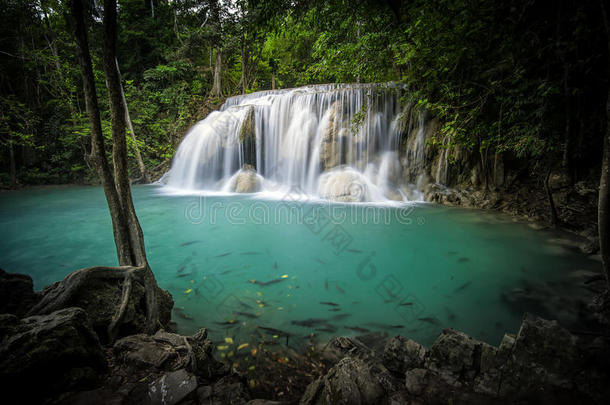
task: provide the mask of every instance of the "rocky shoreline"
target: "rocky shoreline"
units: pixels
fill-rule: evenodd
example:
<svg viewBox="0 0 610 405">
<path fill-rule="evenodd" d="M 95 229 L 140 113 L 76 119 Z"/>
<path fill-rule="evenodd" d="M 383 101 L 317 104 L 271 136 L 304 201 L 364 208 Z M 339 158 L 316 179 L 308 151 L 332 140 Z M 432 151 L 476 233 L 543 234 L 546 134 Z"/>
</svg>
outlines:
<svg viewBox="0 0 610 405">
<path fill-rule="evenodd" d="M 0 374 L 4 403 L 17 404 L 39 403 L 44 404 L 268 404 L 403 404 L 574 403 L 603 404 L 610 396 L 610 338 L 606 316 L 601 316 L 597 332 L 574 335 L 555 322 L 526 313 L 517 335 L 506 334 L 497 348 L 458 331 L 446 328 L 428 350 L 408 337 L 371 334 L 353 337 L 336 337 L 323 346 L 313 344 L 298 348 L 278 346 L 270 350 L 265 347 L 232 347 L 235 356 L 220 361 L 214 357 L 214 347 L 203 328 L 191 337 L 173 333 L 171 322 L 152 335 L 143 333 L 138 322 L 138 297 L 129 303 L 132 310 L 123 321 L 122 333 L 114 342 L 99 334 L 110 321 L 97 306 L 101 299 L 112 299 L 113 285 L 83 284 L 78 294 L 62 308 L 43 314 L 34 313 L 65 281 L 53 284 L 39 293 L 33 291 L 31 277 L 1 271 L 0 277 Z M 598 300 L 590 311 L 608 314 L 608 300 Z M 171 308 L 168 304 L 164 310 L 168 320 Z M 235 343 L 227 338 L 227 346 Z"/>
</svg>

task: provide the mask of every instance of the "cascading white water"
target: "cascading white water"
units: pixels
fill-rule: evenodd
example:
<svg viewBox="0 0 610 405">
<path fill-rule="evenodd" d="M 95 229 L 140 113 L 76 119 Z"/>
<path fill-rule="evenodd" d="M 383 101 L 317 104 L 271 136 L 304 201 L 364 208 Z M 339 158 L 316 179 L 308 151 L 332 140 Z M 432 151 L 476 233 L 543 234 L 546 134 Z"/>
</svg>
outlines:
<svg viewBox="0 0 610 405">
<path fill-rule="evenodd" d="M 296 188 L 300 192 L 318 197 L 341 201 L 369 201 L 406 200 L 404 188 L 409 181 L 404 178 L 399 158 L 401 130 L 400 119 L 404 111 L 399 102 L 401 89 L 394 85 L 318 85 L 286 90 L 260 92 L 229 98 L 219 111 L 214 112 L 191 129 L 178 148 L 167 181 L 167 187 L 188 191 L 210 190 L 248 192 Z M 423 134 L 423 118 L 409 124 L 405 127 L 410 131 L 415 127 Z M 423 154 L 424 142 L 418 142 L 417 147 L 423 150 L 409 153 L 420 159 Z"/>
</svg>

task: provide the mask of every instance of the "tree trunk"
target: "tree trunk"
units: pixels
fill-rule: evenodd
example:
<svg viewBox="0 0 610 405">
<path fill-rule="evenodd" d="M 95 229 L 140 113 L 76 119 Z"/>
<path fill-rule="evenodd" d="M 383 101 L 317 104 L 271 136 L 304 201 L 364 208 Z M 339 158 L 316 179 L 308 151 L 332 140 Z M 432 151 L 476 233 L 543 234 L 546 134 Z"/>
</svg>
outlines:
<svg viewBox="0 0 610 405">
<path fill-rule="evenodd" d="M 10 176 L 10 185 L 11 189 L 17 188 L 16 187 L 17 182 L 16 179 L 16 165 L 15 158 L 14 147 L 13 143 L 9 141 L 8 143 L 9 147 L 10 166 L 9 170 Z"/>
<path fill-rule="evenodd" d="M 82 0 L 71 0 L 71 7 L 77 43 L 77 56 L 81 67 L 86 104 L 91 128 L 92 160 L 100 176 L 110 211 L 119 262 L 120 266 L 130 266 L 141 270 L 141 281 L 145 288 L 146 324 L 143 332 L 154 333 L 160 327 L 160 299 L 157 292 L 158 286 L 146 259 L 143 236 L 132 202 L 128 175 L 125 130 L 125 113 L 121 95 L 120 80 L 116 62 L 116 0 L 104 0 L 104 48 L 103 52 L 104 66 L 110 102 L 113 142 L 114 178 L 106 158 L 94 78 L 88 44 Z M 112 342 L 117 335 L 131 295 L 134 278 L 134 271 L 122 273 L 122 296 L 116 307 L 112 321 L 108 327 L 108 336 Z M 114 277 L 111 271 L 106 277 Z M 92 268 L 83 270 L 90 273 Z"/>
<path fill-rule="evenodd" d="M 214 96 L 222 96 L 221 78 L 222 62 L 222 57 L 220 49 L 216 49 L 216 62 L 214 68 L 214 79 L 213 86 L 211 94 Z"/>
<path fill-rule="evenodd" d="M 88 113 L 91 132 L 91 148 L 90 161 L 98 173 L 102 184 L 112 220 L 113 231 L 119 263 L 130 262 L 130 248 L 129 235 L 126 224 L 126 220 L 123 215 L 113 177 L 106 157 L 99 110 L 96 93 L 95 82 L 89 49 L 82 0 L 71 0 L 71 8 L 77 45 L 76 52 L 81 69 L 86 108 Z"/>
<path fill-rule="evenodd" d="M 103 41 L 103 62 L 109 97 L 113 146 L 114 180 L 120 203 L 120 207 L 124 213 L 128 228 L 131 251 L 131 258 L 125 262 L 119 262 L 120 265 L 140 266 L 146 264 L 143 235 L 136 215 L 131 195 L 127 158 L 126 131 L 126 114 L 121 94 L 121 85 L 120 78 L 116 63 L 116 27 L 117 23 L 116 0 L 104 0 L 104 17 L 103 24 L 104 28 Z"/>
<path fill-rule="evenodd" d="M 606 101 L 606 131 L 603 139 L 603 152 L 599 190 L 598 211 L 598 228 L 601 258 L 608 288 L 610 290 L 610 242 L 608 233 L 610 232 L 610 190 L 609 186 L 610 176 L 610 83 L 608 86 L 608 93 Z M 610 71 L 610 24 L 607 11 L 604 6 L 604 1 L 600 0 L 601 11 L 605 30 L 609 63 L 606 70 Z"/>
<path fill-rule="evenodd" d="M 125 111 L 125 119 L 133 141 L 134 152 L 138 166 L 141 176 L 141 181 L 145 183 L 150 183 L 148 176 L 137 142 L 137 141 L 130 116 L 120 74 L 120 70 L 118 65 L 118 61 L 115 61 L 117 70 L 119 77 L 121 96 Z"/>
<path fill-rule="evenodd" d="M 275 90 L 276 86 L 275 81 L 275 72 L 272 72 L 272 90 Z"/>
</svg>

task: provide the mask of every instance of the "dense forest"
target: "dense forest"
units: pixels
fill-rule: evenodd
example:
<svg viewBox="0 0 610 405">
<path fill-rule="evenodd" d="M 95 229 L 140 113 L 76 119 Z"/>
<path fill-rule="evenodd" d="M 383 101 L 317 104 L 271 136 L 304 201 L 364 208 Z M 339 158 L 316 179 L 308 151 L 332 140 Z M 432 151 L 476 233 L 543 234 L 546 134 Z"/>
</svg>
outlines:
<svg viewBox="0 0 610 405">
<path fill-rule="evenodd" d="M 540 0 L 495 2 L 482 0 L 377 1 L 193 0 L 125 0 L 118 2 L 118 62 L 130 122 L 129 153 L 133 179 L 150 180 L 166 168 L 179 141 L 189 127 L 219 105 L 224 97 L 261 90 L 331 82 L 401 82 L 408 86 L 404 98 L 441 119 L 444 133 L 452 135 L 452 142 L 481 152 L 500 151 L 535 160 L 537 164 L 562 168 L 574 181 L 592 169 L 599 174 L 608 82 L 608 38 L 602 1 L 559 1 L 552 5 Z M 32 184 L 96 182 L 88 157 L 89 132 L 79 69 L 76 60 L 73 28 L 69 18 L 69 2 L 56 0 L 0 0 L 2 27 L 0 51 L 0 96 L 1 182 L 5 187 Z M 102 5 L 89 0 L 86 11 L 104 133 L 110 139 L 110 118 L 102 65 Z"/>
</svg>

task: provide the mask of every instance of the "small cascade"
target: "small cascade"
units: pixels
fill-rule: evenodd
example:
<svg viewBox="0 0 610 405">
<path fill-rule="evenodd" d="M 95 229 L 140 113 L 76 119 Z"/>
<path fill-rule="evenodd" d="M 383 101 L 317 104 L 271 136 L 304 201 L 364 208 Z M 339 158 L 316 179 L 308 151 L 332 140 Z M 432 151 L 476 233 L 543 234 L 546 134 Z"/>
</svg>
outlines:
<svg viewBox="0 0 610 405">
<path fill-rule="evenodd" d="M 425 165 L 425 121 L 422 114 L 414 114 L 408 106 L 401 106 L 400 97 L 404 89 L 396 85 L 353 84 L 349 85 L 318 85 L 286 90 L 266 91 L 228 98 L 220 111 L 213 112 L 191 129 L 178 148 L 166 181 L 168 188 L 187 191 L 260 192 L 283 190 L 296 190 L 314 197 L 347 202 L 407 200 L 407 195 L 421 197 L 421 193 L 407 193 L 415 187 L 417 175 L 423 172 Z"/>
</svg>

